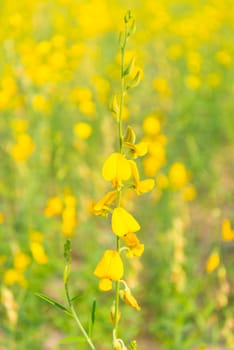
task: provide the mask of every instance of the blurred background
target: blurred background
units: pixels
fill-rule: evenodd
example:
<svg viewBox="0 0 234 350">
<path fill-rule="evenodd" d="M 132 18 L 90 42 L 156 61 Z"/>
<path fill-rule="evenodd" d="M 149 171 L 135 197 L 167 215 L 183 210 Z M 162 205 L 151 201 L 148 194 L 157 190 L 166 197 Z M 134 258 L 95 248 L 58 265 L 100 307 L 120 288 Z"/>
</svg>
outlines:
<svg viewBox="0 0 234 350">
<path fill-rule="evenodd" d="M 234 119 L 234 67 L 233 63 L 234 43 L 234 3 L 230 0 L 153 1 L 89 0 L 28 0 L 12 1 L 2 0 L 0 6 L 1 29 L 0 34 L 0 253 L 0 350 L 31 350 L 74 349 L 76 345 L 58 345 L 61 338 L 78 335 L 73 321 L 37 298 L 34 293 L 44 293 L 63 303 L 63 246 L 66 238 L 72 238 L 72 293 L 80 296 L 75 306 L 86 326 L 93 299 L 97 299 L 97 313 L 93 339 L 99 350 L 110 349 L 112 326 L 108 318 L 113 296 L 98 291 L 98 283 L 93 271 L 104 249 L 111 248 L 114 243 L 109 221 L 91 214 L 92 203 L 103 196 L 109 188 L 101 176 L 102 165 L 107 156 L 117 148 L 116 122 L 109 109 L 110 97 L 120 89 L 118 39 L 126 10 L 131 9 L 137 24 L 136 32 L 129 42 L 126 60 L 136 55 L 136 66 L 141 69 L 142 81 L 127 97 L 124 112 L 125 126 L 132 125 L 139 141 L 146 140 L 149 144 L 149 153 L 138 162 L 143 178 L 150 177 L 155 179 L 157 187 L 150 193 L 136 198 L 128 197 L 128 206 L 141 224 L 140 240 L 146 245 L 142 259 L 134 258 L 127 262 L 126 278 L 143 309 L 139 312 L 123 306 L 120 333 L 127 342 L 137 338 L 139 349 L 182 350 L 234 349 L 234 256 Z M 87 349 L 86 345 L 79 344 L 78 349 Z"/>
</svg>

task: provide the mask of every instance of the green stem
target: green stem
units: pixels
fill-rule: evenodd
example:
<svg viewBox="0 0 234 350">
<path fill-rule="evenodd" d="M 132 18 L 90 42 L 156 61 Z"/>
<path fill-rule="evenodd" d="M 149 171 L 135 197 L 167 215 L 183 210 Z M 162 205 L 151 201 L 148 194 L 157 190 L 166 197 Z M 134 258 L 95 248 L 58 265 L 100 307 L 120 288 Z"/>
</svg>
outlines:
<svg viewBox="0 0 234 350">
<path fill-rule="evenodd" d="M 81 332 L 85 338 L 91 349 L 94 350 L 96 349 L 92 341 L 85 330 L 81 323 L 77 314 L 72 303 L 72 301 L 70 297 L 69 288 L 68 289 L 69 274 L 66 279 L 64 284 L 66 297 L 67 299 L 68 304 L 73 317 L 75 320 Z M 65 268 L 67 268 L 68 272 L 70 270 L 70 266 L 67 265 Z"/>
</svg>

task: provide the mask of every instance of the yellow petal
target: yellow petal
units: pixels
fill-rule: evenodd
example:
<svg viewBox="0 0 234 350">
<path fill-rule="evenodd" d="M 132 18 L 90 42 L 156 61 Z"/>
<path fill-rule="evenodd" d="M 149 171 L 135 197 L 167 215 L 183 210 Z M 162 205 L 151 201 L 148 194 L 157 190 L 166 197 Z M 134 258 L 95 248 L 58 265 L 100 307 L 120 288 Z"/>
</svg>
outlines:
<svg viewBox="0 0 234 350">
<path fill-rule="evenodd" d="M 109 279 L 101 279 L 99 282 L 99 289 L 102 291 L 108 291 L 112 289 L 112 281 Z"/>
<path fill-rule="evenodd" d="M 220 262 L 220 257 L 218 253 L 219 252 L 213 252 L 209 257 L 206 262 L 206 271 L 209 273 L 213 271 L 219 266 Z"/>
<path fill-rule="evenodd" d="M 113 191 L 109 192 L 95 204 L 94 209 L 94 213 L 102 211 L 105 207 L 109 205 L 114 201 L 117 196 L 117 192 L 116 191 Z"/>
<path fill-rule="evenodd" d="M 101 259 L 95 269 L 94 274 L 96 276 L 102 279 L 108 279 L 116 281 L 122 278 L 124 272 L 123 263 L 120 256 L 118 252 L 113 250 L 106 250 L 103 255 Z"/>
<path fill-rule="evenodd" d="M 127 212 L 124 208 L 119 207 L 114 209 L 112 216 L 112 229 L 114 233 L 118 236 L 122 237 L 123 236 L 129 232 L 136 232 L 141 229 L 139 224 L 131 214 Z"/>
<path fill-rule="evenodd" d="M 143 180 L 139 182 L 137 188 L 136 187 L 137 194 L 141 194 L 146 193 L 152 190 L 155 184 L 155 181 L 152 179 L 145 179 L 147 180 Z"/>
<path fill-rule="evenodd" d="M 120 296 L 123 301 L 130 306 L 134 308 L 138 311 L 142 309 L 141 308 L 138 303 L 134 296 L 133 296 L 129 290 L 123 290 L 121 291 L 120 292 Z"/>
<path fill-rule="evenodd" d="M 230 241 L 228 240 L 233 240 L 234 238 L 234 230 L 231 229 L 231 224 L 229 220 L 228 219 L 224 219 L 222 225 L 222 236 L 223 240 Z"/>
<path fill-rule="evenodd" d="M 102 170 L 102 174 L 105 180 L 108 181 L 113 181 L 117 183 L 119 183 L 123 180 L 127 180 L 130 178 L 131 174 L 131 169 L 128 160 L 120 153 L 113 153 L 108 157 L 104 163 Z"/>
<path fill-rule="evenodd" d="M 148 151 L 148 143 L 144 142 L 139 142 L 141 143 L 135 144 L 135 152 L 134 152 L 136 157 L 139 156 L 144 156 Z"/>
<path fill-rule="evenodd" d="M 140 180 L 140 178 L 137 166 L 135 162 L 136 161 L 130 160 L 129 159 L 130 168 L 131 166 L 132 175 L 134 179 L 136 186 Z"/>
</svg>

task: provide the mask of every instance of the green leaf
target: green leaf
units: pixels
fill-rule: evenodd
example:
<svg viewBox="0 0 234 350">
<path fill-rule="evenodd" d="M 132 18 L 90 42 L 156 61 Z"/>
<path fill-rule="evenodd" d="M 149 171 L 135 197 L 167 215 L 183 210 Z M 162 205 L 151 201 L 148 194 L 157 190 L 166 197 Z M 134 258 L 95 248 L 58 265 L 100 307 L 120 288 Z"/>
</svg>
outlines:
<svg viewBox="0 0 234 350">
<path fill-rule="evenodd" d="M 59 303 L 55 300 L 41 293 L 35 293 L 35 295 L 44 301 L 45 301 L 50 304 L 65 312 L 66 313 L 71 316 L 72 315 L 69 309 L 68 309 Z"/>
<path fill-rule="evenodd" d="M 79 294 L 71 298 L 71 302 L 75 301 L 76 300 L 82 299 L 84 296 L 83 294 Z"/>
<path fill-rule="evenodd" d="M 94 325 L 95 321 L 96 311 L 96 300 L 94 300 L 92 304 L 91 315 L 89 325 L 89 337 L 93 336 L 92 335 Z"/>
<path fill-rule="evenodd" d="M 84 337 L 80 336 L 76 336 L 72 337 L 68 337 L 64 338 L 59 341 L 60 344 L 66 344 L 73 343 L 82 342 L 86 342 L 86 339 Z"/>
<path fill-rule="evenodd" d="M 135 64 L 135 56 L 133 56 L 126 68 L 125 68 L 123 72 L 123 76 L 125 76 L 132 72 L 133 69 Z"/>
</svg>

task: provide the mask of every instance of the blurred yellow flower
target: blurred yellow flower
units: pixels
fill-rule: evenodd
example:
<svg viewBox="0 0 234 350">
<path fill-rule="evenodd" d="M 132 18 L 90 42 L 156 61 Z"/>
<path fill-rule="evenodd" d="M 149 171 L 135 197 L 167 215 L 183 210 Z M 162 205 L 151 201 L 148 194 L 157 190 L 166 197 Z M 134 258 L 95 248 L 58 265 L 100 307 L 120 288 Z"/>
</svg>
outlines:
<svg viewBox="0 0 234 350">
<path fill-rule="evenodd" d="M 27 255 L 21 252 L 16 252 L 18 253 L 14 254 L 14 265 L 15 269 L 22 271 L 24 271 L 29 264 L 30 262 L 30 257 Z"/>
<path fill-rule="evenodd" d="M 131 170 L 129 162 L 121 153 L 112 153 L 106 160 L 103 165 L 102 172 L 103 178 L 107 181 L 112 181 L 113 188 L 114 187 L 118 189 L 122 186 L 122 181 L 127 180 L 131 177 Z"/>
<path fill-rule="evenodd" d="M 169 181 L 167 176 L 163 174 L 159 174 L 156 179 L 156 183 L 159 188 L 162 189 L 167 188 L 169 184 Z"/>
<path fill-rule="evenodd" d="M 22 162 L 26 161 L 29 156 L 33 153 L 34 149 L 34 144 L 33 140 L 30 135 L 26 134 L 21 134 L 17 136 L 17 141 L 12 147 L 11 152 L 13 159 L 17 162 Z"/>
<path fill-rule="evenodd" d="M 141 229 L 139 224 L 132 215 L 123 208 L 122 207 L 118 207 L 113 210 L 112 219 L 112 229 L 115 234 L 120 237 L 124 236 L 125 235 L 130 232 L 136 232 Z"/>
<path fill-rule="evenodd" d="M 49 104 L 47 99 L 42 95 L 41 94 L 37 94 L 33 96 L 32 101 L 32 105 L 34 110 L 43 112 L 47 112 L 49 108 Z"/>
<path fill-rule="evenodd" d="M 52 197 L 47 200 L 46 207 L 44 210 L 44 212 L 45 216 L 50 217 L 57 215 L 61 213 L 63 208 L 63 204 L 62 200 L 59 196 L 56 196 Z"/>
<path fill-rule="evenodd" d="M 188 75 L 185 80 L 185 83 L 187 87 L 193 90 L 197 90 L 200 86 L 201 85 L 201 81 L 199 77 L 197 75 L 191 74 L 192 75 Z"/>
<path fill-rule="evenodd" d="M 3 280 L 6 285 L 12 285 L 17 284 L 24 288 L 28 286 L 27 285 L 28 283 L 23 274 L 22 271 L 18 270 L 15 268 L 10 268 L 5 271 L 3 275 Z"/>
<path fill-rule="evenodd" d="M 15 135 L 23 134 L 27 131 L 28 127 L 28 121 L 24 119 L 13 119 L 11 122 L 11 127 Z"/>
<path fill-rule="evenodd" d="M 161 167 L 163 166 L 164 162 L 162 164 L 161 160 L 158 159 L 154 156 L 149 156 L 143 160 L 143 165 L 145 174 L 150 177 L 154 176 Z"/>
<path fill-rule="evenodd" d="M 154 115 L 149 115 L 144 119 L 143 124 L 143 129 L 146 134 L 154 136 L 159 134 L 160 130 L 161 130 L 161 126 L 160 122 L 156 116 Z"/>
<path fill-rule="evenodd" d="M 173 189 L 177 190 L 180 189 L 185 186 L 188 182 L 189 178 L 188 173 L 183 163 L 177 162 L 175 162 L 171 167 L 169 171 L 169 180 Z"/>
<path fill-rule="evenodd" d="M 37 262 L 39 264 L 47 264 L 48 260 L 48 258 L 45 252 L 44 248 L 41 244 L 41 243 L 35 241 L 31 241 L 33 242 L 30 242 L 30 247 L 32 254 L 33 257 L 36 263 Z"/>
<path fill-rule="evenodd" d="M 77 224 L 76 211 L 75 207 L 69 206 L 65 208 L 62 213 L 62 232 L 65 236 L 69 237 L 73 235 L 74 234 L 74 230 Z"/>
<path fill-rule="evenodd" d="M 162 77 L 157 77 L 153 82 L 153 86 L 158 93 L 163 96 L 167 97 L 171 95 L 171 89 L 166 79 Z"/>
<path fill-rule="evenodd" d="M 228 51 L 224 50 L 221 50 L 216 53 L 216 58 L 217 60 L 221 65 L 228 66 L 232 63 L 232 59 L 231 55 Z"/>
<path fill-rule="evenodd" d="M 1 211 L 0 214 L 0 224 L 2 224 L 4 222 L 5 218 L 3 213 Z"/>
<path fill-rule="evenodd" d="M 220 257 L 218 252 L 217 251 L 213 251 L 215 252 L 212 252 L 210 256 L 208 258 L 205 265 L 206 272 L 210 273 L 212 272 L 219 266 L 220 262 Z"/>
<path fill-rule="evenodd" d="M 234 231 L 231 227 L 231 224 L 229 220 L 228 219 L 224 219 L 222 223 L 222 236 L 223 240 L 227 241 L 232 240 L 234 239 Z"/>
<path fill-rule="evenodd" d="M 101 259 L 97 265 L 94 271 L 94 275 L 99 278 L 101 279 L 99 283 L 99 288 L 103 291 L 107 291 L 111 289 L 112 287 L 112 281 L 116 281 L 121 279 L 123 275 L 124 271 L 124 268 L 123 263 L 120 256 L 118 252 L 113 250 L 106 250 L 103 255 Z"/>
<path fill-rule="evenodd" d="M 190 185 L 186 187 L 183 190 L 183 199 L 186 201 L 193 201 L 196 197 L 196 190 L 194 186 L 192 185 Z"/>
<path fill-rule="evenodd" d="M 73 129 L 76 136 L 81 139 L 84 140 L 88 139 L 92 133 L 92 128 L 88 123 L 82 122 L 80 122 L 75 124 Z"/>
<path fill-rule="evenodd" d="M 173 59 L 174 60 L 179 59 L 177 58 L 181 57 L 182 53 L 182 49 L 181 45 L 177 44 L 172 44 L 168 49 L 168 54 L 169 58 Z"/>
</svg>

